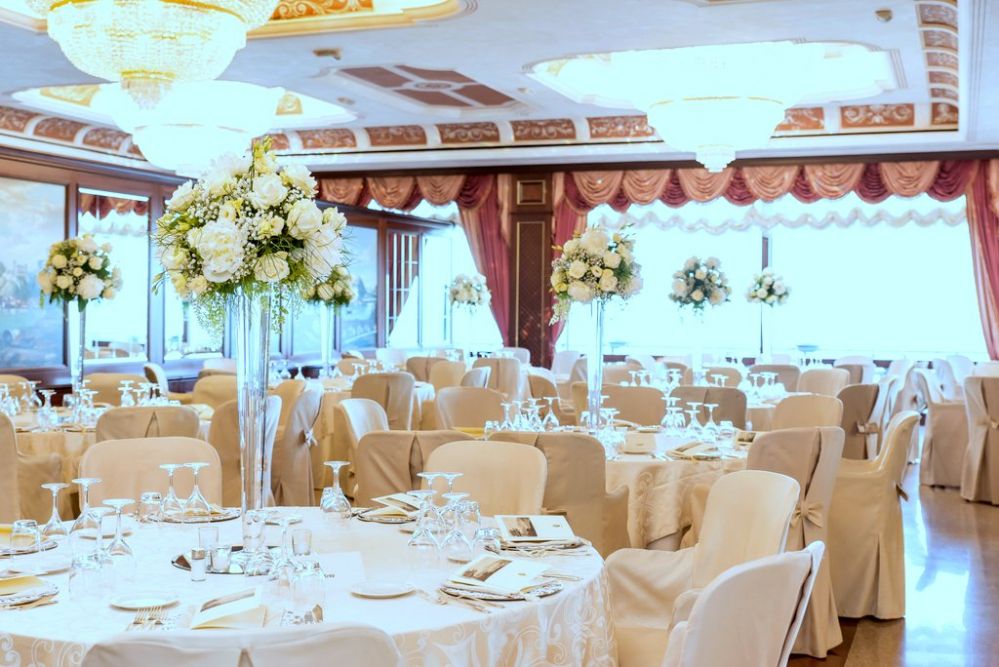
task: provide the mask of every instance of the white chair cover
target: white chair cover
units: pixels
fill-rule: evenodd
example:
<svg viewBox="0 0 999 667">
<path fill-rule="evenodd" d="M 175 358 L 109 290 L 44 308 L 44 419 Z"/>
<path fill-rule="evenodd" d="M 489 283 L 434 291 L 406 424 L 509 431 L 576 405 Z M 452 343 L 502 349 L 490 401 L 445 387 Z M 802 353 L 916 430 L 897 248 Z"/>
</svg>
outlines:
<svg viewBox="0 0 999 667">
<path fill-rule="evenodd" d="M 148 381 L 154 383 L 158 386 L 160 395 L 169 399 L 178 401 L 184 404 L 191 402 L 191 393 L 186 393 L 170 392 L 168 377 L 162 366 L 156 363 L 149 362 L 143 365 L 144 375 Z"/>
<path fill-rule="evenodd" d="M 569 383 L 581 382 L 585 383 L 587 380 L 587 358 L 584 356 L 579 356 L 572 365 L 569 375 L 568 380 Z"/>
<path fill-rule="evenodd" d="M 279 442 L 283 439 L 283 435 L 290 416 L 296 405 L 298 399 L 306 389 L 306 382 L 303 380 L 296 380 L 292 379 L 282 381 L 275 387 L 269 391 L 269 394 L 278 396 L 281 400 L 281 410 L 277 430 L 277 441 Z"/>
<path fill-rule="evenodd" d="M 927 407 L 916 371 L 925 368 L 925 364 L 917 364 L 913 362 L 899 363 L 899 372 L 905 371 L 901 382 L 896 384 L 896 392 L 891 402 L 892 404 L 891 417 L 910 410 L 919 413 L 923 413 Z M 915 429 L 908 447 L 907 460 L 912 463 L 919 461 L 920 457 L 920 443 L 919 430 Z"/>
<path fill-rule="evenodd" d="M 225 374 L 231 374 L 235 375 L 237 371 L 236 367 L 236 363 L 234 359 L 219 357 L 214 358 L 208 358 L 203 361 L 203 370 L 216 371 Z"/>
<path fill-rule="evenodd" d="M 800 495 L 791 523 L 786 546 L 788 550 L 798 550 L 814 543 L 827 543 L 828 515 L 838 470 L 843 453 L 844 433 L 838 426 L 815 428 L 789 429 L 759 434 L 748 452 L 747 469 L 766 470 L 792 477 L 799 483 Z M 793 652 L 825 659 L 828 650 L 843 642 L 832 587 L 829 564 L 824 561 L 817 575 L 815 587 Z"/>
<path fill-rule="evenodd" d="M 644 354 L 635 354 L 626 356 L 625 362 L 629 365 L 635 365 L 639 366 L 641 370 L 650 371 L 654 371 L 656 367 L 656 360 L 652 355 Z"/>
<path fill-rule="evenodd" d="M 938 379 L 942 394 L 943 399 L 949 401 L 963 400 L 963 382 L 959 382 L 951 365 L 946 359 L 940 358 L 936 358 L 932 360 L 932 369 Z"/>
<path fill-rule="evenodd" d="M 982 362 L 975 365 L 974 375 L 982 377 L 995 377 L 999 376 L 999 361 L 991 361 L 987 362 Z"/>
<path fill-rule="evenodd" d="M 238 402 L 234 400 L 223 404 L 214 410 L 209 428 L 208 441 L 216 450 L 220 458 L 222 481 L 222 502 L 225 507 L 241 507 L 242 481 L 240 469 L 240 439 L 238 417 Z M 281 406 L 279 396 L 270 396 L 266 400 L 265 409 L 264 449 L 266 488 L 270 488 L 272 459 L 277 427 Z"/>
<path fill-rule="evenodd" d="M 448 387 L 441 390 L 436 399 L 438 420 L 438 426 L 444 429 L 467 428 L 483 428 L 486 421 L 502 421 L 505 415 L 502 406 L 504 398 L 499 392 L 488 388 L 472 387 Z"/>
<path fill-rule="evenodd" d="M 229 401 L 235 400 L 237 396 L 237 380 L 235 375 L 221 374 L 206 376 L 198 379 L 193 388 L 191 402 L 197 404 L 205 404 L 215 408 Z"/>
<path fill-rule="evenodd" d="M 835 397 L 815 394 L 805 394 L 787 396 L 780 401 L 775 408 L 772 423 L 772 430 L 792 428 L 828 426 L 840 426 L 843 410 L 842 402 Z"/>
<path fill-rule="evenodd" d="M 9 393 L 13 396 L 20 398 L 29 390 L 28 379 L 20 375 L 8 374 L 0 374 L 0 385 L 7 385 Z"/>
<path fill-rule="evenodd" d="M 89 381 L 88 388 L 95 392 L 93 399 L 94 403 L 101 403 L 118 406 L 121 400 L 120 386 L 121 380 L 133 381 L 133 388 L 146 381 L 145 376 L 125 373 L 112 373 L 94 372 L 86 375 L 85 379 Z"/>
<path fill-rule="evenodd" d="M 678 371 L 680 374 L 680 380 L 681 384 L 692 385 L 694 381 L 693 372 L 690 366 L 686 363 L 675 360 L 664 359 L 659 362 L 667 372 L 667 374 L 671 371 Z"/>
<path fill-rule="evenodd" d="M 319 413 L 323 392 L 316 390 L 309 390 L 302 393 L 297 397 L 282 436 L 275 441 L 272 458 L 271 473 L 271 487 L 273 491 L 275 504 L 279 506 L 313 506 L 315 501 L 311 448 L 318 446 L 318 441 L 312 431 Z"/>
<path fill-rule="evenodd" d="M 728 569 L 711 582 L 700 594 L 690 613 L 689 619 L 676 625 L 670 633 L 668 648 L 662 667 L 732 667 L 736 665 L 752 665 L 785 667 L 807 605 L 825 548 L 821 542 L 816 542 L 802 550 L 757 559 Z M 722 627 L 725 636 L 718 636 Z"/>
<path fill-rule="evenodd" d="M 449 442 L 468 440 L 468 435 L 459 431 L 445 430 L 421 431 L 391 431 L 383 430 L 367 432 L 359 441 L 354 467 L 356 483 L 355 504 L 362 507 L 375 505 L 373 498 L 420 488 L 422 480 L 416 475 L 424 470 L 425 463 L 436 448 Z"/>
<path fill-rule="evenodd" d="M 466 372 L 466 367 L 463 361 L 449 361 L 445 359 L 435 358 L 438 360 L 429 366 L 428 376 L 428 380 L 434 387 L 436 393 L 445 387 L 454 386 L 459 386 Z"/>
<path fill-rule="evenodd" d="M 837 397 L 843 404 L 843 411 L 840 425 L 846 435 L 843 453 L 844 458 L 859 459 L 868 459 L 869 439 L 872 435 L 877 436 L 881 428 L 880 419 L 875 413 L 880 393 L 878 384 L 851 384 L 840 391 Z"/>
<path fill-rule="evenodd" d="M 559 381 L 563 381 L 568 379 L 574 365 L 581 356 L 579 352 L 568 350 L 564 350 L 555 352 L 552 363 L 551 370 Z"/>
<path fill-rule="evenodd" d="M 401 656 L 392 638 L 385 632 L 372 626 L 341 624 L 323 624 L 294 628 L 269 628 L 265 631 L 176 631 L 160 633 L 133 632 L 114 636 L 93 646 L 83 657 L 82 667 L 134 667 L 138 665 L 161 667 L 172 665 L 187 667 L 325 667 L 331 665 L 363 665 L 367 667 L 397 667 L 401 662 Z"/>
<path fill-rule="evenodd" d="M 698 418 L 702 425 L 708 423 L 709 411 L 704 404 L 712 404 L 717 405 L 713 413 L 714 423 L 719 424 L 724 421 L 731 421 L 736 428 L 745 429 L 746 425 L 747 399 L 745 393 L 738 389 L 731 387 L 721 387 L 697 385 L 681 385 L 672 389 L 671 396 L 680 398 L 679 405 L 685 408 L 685 404 L 691 402 L 700 402 Z"/>
<path fill-rule="evenodd" d="M 961 496 L 967 500 L 988 502 L 994 505 L 999 505 L 999 378 L 970 376 L 966 379 L 964 389 L 967 403 L 966 407 L 969 436 L 969 442 L 963 464 L 963 472 L 961 482 Z"/>
<path fill-rule="evenodd" d="M 55 453 L 44 455 L 24 455 L 17 450 L 16 433 L 12 422 L 6 415 L 0 414 L 0 491 L 0 523 L 9 523 L 18 519 L 35 519 L 41 526 L 51 515 L 51 503 L 49 494 L 39 488 L 41 484 L 46 483 L 63 481 L 61 457 Z"/>
<path fill-rule="evenodd" d="M 620 667 L 658 665 L 662 661 L 674 612 L 674 605 L 684 592 L 703 588 L 726 569 L 751 560 L 783 552 L 793 511 L 798 501 L 799 489 L 796 481 L 784 475 L 762 471 L 737 471 L 719 478 L 709 493 L 700 540 L 696 546 L 673 552 L 636 549 L 620 549 L 607 558 L 606 568 L 611 589 L 612 611 L 618 644 Z M 694 595 L 684 597 L 685 607 L 679 611 L 682 618 L 696 599 Z"/>
<path fill-rule="evenodd" d="M 443 358 L 430 356 L 415 356 L 407 359 L 405 367 L 407 372 L 413 375 L 416 381 L 431 382 L 431 371 L 434 366 L 439 363 L 445 361 Z"/>
<path fill-rule="evenodd" d="M 200 421 L 197 413 L 188 406 L 157 406 L 117 407 L 108 409 L 97 419 L 95 441 L 151 437 L 164 437 L 177 436 L 191 438 L 199 437 Z"/>
<path fill-rule="evenodd" d="M 462 375 L 459 386 L 463 387 L 482 388 L 488 388 L 491 373 L 491 369 L 487 367 L 471 368 Z"/>
<path fill-rule="evenodd" d="M 414 391 L 415 380 L 410 373 L 402 373 L 374 373 L 363 375 L 354 381 L 351 391 L 351 398 L 364 398 L 373 400 L 381 405 L 387 415 L 390 429 L 395 430 L 412 430 Z"/>
<path fill-rule="evenodd" d="M 961 355 L 951 355 L 946 358 L 951 367 L 957 381 L 962 388 L 966 379 L 974 374 L 974 362 L 968 357 Z"/>
<path fill-rule="evenodd" d="M 791 392 L 797 391 L 798 384 L 801 373 L 801 369 L 797 366 L 789 364 L 775 364 L 755 364 L 750 367 L 749 374 L 754 374 L 766 372 L 776 373 L 776 377 L 775 382 L 783 385 L 786 391 Z"/>
<path fill-rule="evenodd" d="M 526 382 L 521 372 L 521 362 L 515 358 L 478 358 L 473 364 L 473 368 L 489 368 L 490 372 L 487 386 L 491 389 L 498 391 L 505 396 L 506 400 L 518 400 L 526 395 Z"/>
<path fill-rule="evenodd" d="M 165 496 L 168 488 L 168 476 L 158 465 L 170 463 L 205 462 L 210 464 L 199 472 L 199 489 L 210 503 L 217 504 L 221 503 L 221 463 L 216 450 L 206 442 L 192 438 L 174 437 L 158 437 L 115 440 L 108 440 L 94 444 L 86 450 L 79 464 L 80 476 L 101 478 L 102 482 L 91 487 L 89 495 L 91 506 L 100 506 L 106 498 L 130 498 L 138 500 L 144 491 L 157 491 Z M 174 488 L 178 497 L 183 498 L 189 496 L 193 485 L 193 475 L 190 470 L 180 469 L 174 475 Z"/>
<path fill-rule="evenodd" d="M 334 457 L 339 460 L 356 461 L 357 447 L 361 438 L 369 432 L 389 430 L 388 418 L 382 406 L 373 400 L 358 398 L 341 400 L 334 408 Z"/>
<path fill-rule="evenodd" d="M 572 425 L 576 423 L 576 413 L 574 408 L 563 405 L 554 382 L 546 375 L 531 373 L 528 377 L 531 397 L 538 399 L 553 398 L 552 408 L 560 425 Z M 543 414 L 547 414 L 548 406 L 543 404 Z"/>
<path fill-rule="evenodd" d="M 932 486 L 957 487 L 961 486 L 962 470 L 969 441 L 967 413 L 964 401 L 948 401 L 944 399 L 936 382 L 935 373 L 925 369 L 914 369 L 913 373 L 919 390 L 927 407 L 926 423 L 923 436 L 922 452 L 919 475 L 921 484 Z"/>
<path fill-rule="evenodd" d="M 530 352 L 527 348 L 521 347 L 501 347 L 498 351 L 505 353 L 509 353 L 524 366 L 531 366 L 531 357 Z"/>
<path fill-rule="evenodd" d="M 362 368 L 366 368 L 370 366 L 370 362 L 364 358 L 348 356 L 346 352 L 344 355 L 337 363 L 337 369 L 342 375 L 349 376 L 353 375 L 358 367 Z"/>
<path fill-rule="evenodd" d="M 611 384 L 618 385 L 632 381 L 631 372 L 643 370 L 641 366 L 637 361 L 630 361 L 621 363 L 605 363 L 603 367 L 603 385 L 609 385 Z"/>
<path fill-rule="evenodd" d="M 705 379 L 714 385 L 715 380 L 715 376 L 723 376 L 725 379 L 725 387 L 730 388 L 738 388 L 743 379 L 742 373 L 738 368 L 731 366 L 710 366 L 705 369 Z"/>
<path fill-rule="evenodd" d="M 502 442 L 458 441 L 442 445 L 434 450 L 427 461 L 426 470 L 430 472 L 460 472 L 464 474 L 454 482 L 454 491 L 467 492 L 478 501 L 481 513 L 488 516 L 500 514 L 540 514 L 545 490 L 547 467 L 545 456 L 536 448 L 514 443 Z"/>
<path fill-rule="evenodd" d="M 608 397 L 604 402 L 604 407 L 618 409 L 618 414 L 616 418 L 643 426 L 655 426 L 661 423 L 665 413 L 665 404 L 662 391 L 654 387 L 640 386 L 627 386 L 608 384 L 604 384 L 601 392 Z M 585 408 L 585 391 L 584 393 L 584 410 Z"/>
<path fill-rule="evenodd" d="M 893 411 L 893 406 L 892 402 L 897 395 L 902 379 L 895 376 L 885 376 L 878 384 L 878 393 L 876 402 L 871 414 L 870 422 L 878 426 L 877 432 L 868 435 L 867 444 L 867 453 L 866 458 L 871 459 L 875 458 L 880 451 L 884 436 Z"/>
<path fill-rule="evenodd" d="M 836 396 L 850 381 L 850 373 L 842 368 L 810 368 L 801 373 L 796 391 L 831 396 Z"/>
<path fill-rule="evenodd" d="M 834 596 L 840 617 L 858 618 L 870 615 L 882 619 L 902 618 L 905 612 L 905 579 L 902 517 L 899 498 L 907 498 L 901 484 L 906 466 L 907 448 L 919 420 L 918 413 L 910 411 L 895 415 L 889 425 L 881 452 L 876 459 L 867 461 L 845 459 L 841 461 L 829 514 L 828 544 Z"/>
</svg>

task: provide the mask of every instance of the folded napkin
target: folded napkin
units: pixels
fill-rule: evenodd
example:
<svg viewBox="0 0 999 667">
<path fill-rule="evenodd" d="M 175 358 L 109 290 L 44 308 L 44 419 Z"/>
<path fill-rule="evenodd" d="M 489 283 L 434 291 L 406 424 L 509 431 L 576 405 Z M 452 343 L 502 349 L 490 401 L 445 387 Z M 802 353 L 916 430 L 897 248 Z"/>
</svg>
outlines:
<svg viewBox="0 0 999 667">
<path fill-rule="evenodd" d="M 698 442 L 690 442 L 669 451 L 670 455 L 680 458 L 693 460 L 698 459 L 705 459 L 720 458 L 721 455 L 714 444 Z"/>
<path fill-rule="evenodd" d="M 0 578 L 0 596 L 12 595 L 45 585 L 44 581 L 38 577 L 31 575 L 24 575 L 5 578 Z"/>
</svg>

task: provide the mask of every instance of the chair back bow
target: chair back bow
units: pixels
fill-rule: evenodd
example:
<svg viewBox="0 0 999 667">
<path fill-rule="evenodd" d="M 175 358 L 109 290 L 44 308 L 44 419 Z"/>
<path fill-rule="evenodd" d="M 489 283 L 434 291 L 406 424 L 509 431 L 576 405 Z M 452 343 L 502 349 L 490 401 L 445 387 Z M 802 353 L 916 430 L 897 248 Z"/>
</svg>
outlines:
<svg viewBox="0 0 999 667">
<path fill-rule="evenodd" d="M 310 447 L 314 447 L 318 445 L 318 442 L 314 436 L 313 430 L 310 428 L 304 430 L 304 436 L 305 444 Z"/>
<path fill-rule="evenodd" d="M 857 431 L 861 434 L 875 434 L 880 432 L 881 428 L 880 424 L 876 422 L 863 423 L 859 422 L 857 424 Z"/>
<path fill-rule="evenodd" d="M 822 502 L 812 501 L 805 499 L 800 501 L 793 511 L 791 523 L 792 527 L 797 527 L 804 521 L 817 528 L 822 528 L 824 523 L 823 514 L 823 507 Z"/>
</svg>

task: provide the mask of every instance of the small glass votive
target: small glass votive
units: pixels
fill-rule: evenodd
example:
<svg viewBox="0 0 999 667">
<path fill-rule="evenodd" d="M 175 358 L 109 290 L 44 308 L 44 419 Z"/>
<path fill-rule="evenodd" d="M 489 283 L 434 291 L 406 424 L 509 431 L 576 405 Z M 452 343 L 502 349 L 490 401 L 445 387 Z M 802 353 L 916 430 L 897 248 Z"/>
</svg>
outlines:
<svg viewBox="0 0 999 667">
<path fill-rule="evenodd" d="M 158 523 L 161 519 L 161 509 L 162 497 L 159 492 L 143 492 L 140 497 L 138 512 L 138 518 L 140 523 L 145 524 Z"/>
<path fill-rule="evenodd" d="M 206 580 L 207 574 L 207 554 L 205 549 L 201 548 L 196 548 L 191 551 L 190 559 L 191 575 L 190 577 L 192 582 L 202 582 Z"/>
<path fill-rule="evenodd" d="M 210 568 L 213 573 L 227 573 L 230 568 L 232 549 L 231 545 L 217 544 L 210 550 Z"/>
<path fill-rule="evenodd" d="M 214 546 L 218 544 L 219 536 L 219 531 L 217 526 L 213 525 L 206 525 L 198 527 L 198 546 L 202 549 L 207 550 L 211 550 Z"/>
<path fill-rule="evenodd" d="M 307 528 L 300 528 L 292 531 L 292 551 L 295 556 L 310 556 L 312 552 L 312 531 Z"/>
</svg>

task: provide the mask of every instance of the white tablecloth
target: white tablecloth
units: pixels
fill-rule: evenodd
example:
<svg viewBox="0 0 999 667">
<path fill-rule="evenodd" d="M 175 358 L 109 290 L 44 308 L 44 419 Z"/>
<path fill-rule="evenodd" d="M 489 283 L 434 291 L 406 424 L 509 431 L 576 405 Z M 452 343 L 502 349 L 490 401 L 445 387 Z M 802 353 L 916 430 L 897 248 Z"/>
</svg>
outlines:
<svg viewBox="0 0 999 667">
<path fill-rule="evenodd" d="M 350 585 L 364 578 L 412 580 L 426 590 L 444 579 L 447 567 L 432 575 L 415 575 L 407 568 L 407 536 L 394 527 L 351 521 L 346 528 L 328 526 L 317 509 L 305 509 L 306 525 L 314 530 L 314 548 L 336 576 L 325 583 L 324 621 L 372 624 L 385 630 L 395 639 L 407 665 L 588 665 L 616 665 L 616 653 L 610 621 L 607 585 L 599 555 L 550 558 L 553 568 L 583 578 L 578 582 L 567 582 L 564 591 L 536 602 L 505 602 L 504 609 L 485 614 L 454 604 L 439 606 L 414 595 L 388 600 L 358 599 L 347 592 Z M 0 654 L 3 664 L 57 667 L 78 665 L 89 646 L 124 630 L 135 613 L 112 609 L 104 599 L 85 602 L 69 599 L 66 574 L 49 578 L 60 587 L 59 603 L 26 611 L 0 611 Z M 196 526 L 142 527 L 127 539 L 138 555 L 137 581 L 126 590 L 158 590 L 178 593 L 182 602 L 169 612 L 187 616 L 194 604 L 220 594 L 237 591 L 266 582 L 237 575 L 209 575 L 207 582 L 192 583 L 187 572 L 174 568 L 169 560 L 180 551 L 197 543 Z M 219 524 L 221 539 L 238 542 L 239 520 Z M 267 626 L 277 625 L 280 615 L 273 606 Z M 279 529 L 269 528 L 268 543 L 277 543 Z"/>
<path fill-rule="evenodd" d="M 746 468 L 745 456 L 702 461 L 686 460 L 660 460 L 648 455 L 623 454 L 616 460 L 608 461 L 606 467 L 606 485 L 609 492 L 623 484 L 629 487 L 628 518 L 628 531 L 632 547 L 643 548 L 655 541 L 673 535 L 691 524 L 689 497 L 692 487 L 701 484 L 711 484 L 723 474 Z M 666 447 L 677 446 L 681 441 L 667 442 Z"/>
</svg>

